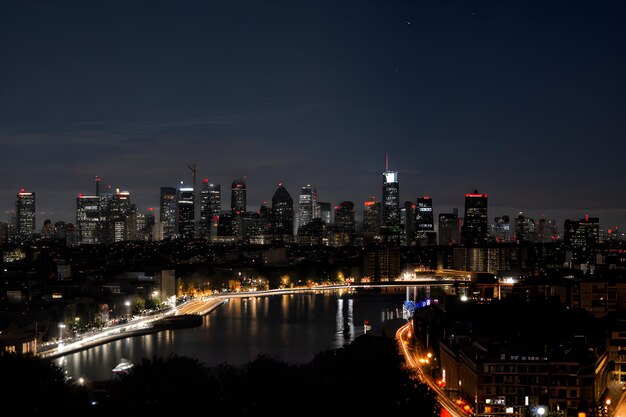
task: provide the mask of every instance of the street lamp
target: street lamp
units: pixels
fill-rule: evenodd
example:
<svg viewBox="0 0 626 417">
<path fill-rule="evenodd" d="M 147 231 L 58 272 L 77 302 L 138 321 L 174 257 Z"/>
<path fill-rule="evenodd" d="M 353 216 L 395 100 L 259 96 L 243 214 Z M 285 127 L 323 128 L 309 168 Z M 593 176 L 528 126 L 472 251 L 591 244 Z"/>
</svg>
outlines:
<svg viewBox="0 0 626 417">
<path fill-rule="evenodd" d="M 538 407 L 537 409 L 537 413 L 539 416 L 543 416 L 544 415 L 546 411 L 544 407 Z"/>
</svg>

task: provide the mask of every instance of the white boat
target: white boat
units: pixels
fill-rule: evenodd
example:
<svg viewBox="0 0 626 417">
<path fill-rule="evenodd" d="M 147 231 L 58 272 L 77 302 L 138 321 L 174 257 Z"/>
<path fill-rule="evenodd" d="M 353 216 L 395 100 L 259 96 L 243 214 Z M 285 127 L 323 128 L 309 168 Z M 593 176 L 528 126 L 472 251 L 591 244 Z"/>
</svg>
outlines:
<svg viewBox="0 0 626 417">
<path fill-rule="evenodd" d="M 128 373 L 133 366 L 133 363 L 132 363 L 127 360 L 123 359 L 112 371 L 113 373 L 120 374 Z"/>
</svg>

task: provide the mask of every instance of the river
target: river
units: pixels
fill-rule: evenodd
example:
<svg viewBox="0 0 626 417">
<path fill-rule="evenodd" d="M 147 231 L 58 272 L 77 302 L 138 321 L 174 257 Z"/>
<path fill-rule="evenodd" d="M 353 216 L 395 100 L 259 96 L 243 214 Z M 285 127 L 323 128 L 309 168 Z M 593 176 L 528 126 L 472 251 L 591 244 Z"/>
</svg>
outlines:
<svg viewBox="0 0 626 417">
<path fill-rule="evenodd" d="M 368 320 L 372 326 L 371 333 L 393 335 L 402 322 L 402 302 L 405 294 L 384 294 L 362 291 L 355 293 L 338 291 L 316 294 L 296 294 L 232 299 L 204 318 L 201 326 L 188 329 L 167 330 L 152 334 L 127 338 L 79 352 L 57 359 L 54 363 L 64 367 L 73 379 L 84 378 L 88 381 L 101 381 L 113 377 L 112 370 L 123 358 L 136 363 L 144 357 L 160 356 L 164 357 L 172 353 L 196 358 L 210 367 L 225 362 L 235 365 L 242 365 L 262 354 L 274 356 L 291 363 L 303 363 L 311 360 L 318 352 L 340 347 L 364 333 L 364 321 Z"/>
</svg>

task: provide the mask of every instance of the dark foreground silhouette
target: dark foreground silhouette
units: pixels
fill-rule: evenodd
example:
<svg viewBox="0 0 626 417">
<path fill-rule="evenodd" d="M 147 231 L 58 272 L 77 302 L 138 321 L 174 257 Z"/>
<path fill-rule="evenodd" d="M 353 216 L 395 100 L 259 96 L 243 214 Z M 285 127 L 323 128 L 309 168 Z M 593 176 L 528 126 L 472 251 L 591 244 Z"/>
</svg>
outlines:
<svg viewBox="0 0 626 417">
<path fill-rule="evenodd" d="M 0 394 L 2 415 L 37 415 L 60 411 L 64 415 L 161 415 L 165 412 L 174 412 L 178 415 L 200 412 L 205 416 L 310 416 L 364 413 L 368 415 L 379 413 L 390 415 L 405 412 L 427 417 L 437 414 L 438 407 L 432 393 L 406 371 L 393 339 L 384 337 L 362 336 L 346 347 L 321 353 L 309 363 L 301 365 L 290 365 L 272 357 L 262 356 L 240 368 L 224 364 L 209 369 L 194 359 L 175 355 L 165 358 L 144 359 L 133 367 L 130 373 L 113 379 L 107 383 L 84 387 L 65 381 L 61 370 L 40 359 L 10 355 L 0 356 L 0 373 L 3 385 Z"/>
</svg>

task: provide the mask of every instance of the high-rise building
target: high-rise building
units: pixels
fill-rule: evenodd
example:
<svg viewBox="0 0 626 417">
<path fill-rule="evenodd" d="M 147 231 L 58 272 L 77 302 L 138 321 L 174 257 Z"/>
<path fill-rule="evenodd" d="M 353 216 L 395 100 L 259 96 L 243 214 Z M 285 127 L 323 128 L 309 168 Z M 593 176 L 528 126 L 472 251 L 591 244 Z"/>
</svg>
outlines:
<svg viewBox="0 0 626 417">
<path fill-rule="evenodd" d="M 374 236 L 379 234 L 380 232 L 381 206 L 380 202 L 375 202 L 375 197 L 371 197 L 371 200 L 364 202 L 363 217 L 363 233 L 367 235 Z"/>
<path fill-rule="evenodd" d="M 510 226 L 510 219 L 508 215 L 502 215 L 504 216 L 494 218 L 494 222 L 492 225 L 492 236 L 496 243 L 507 243 L 511 241 Z"/>
<path fill-rule="evenodd" d="M 401 227 L 401 244 L 406 246 L 410 246 L 414 240 L 416 229 L 416 205 L 410 201 L 405 201 L 404 206 L 400 209 Z"/>
<path fill-rule="evenodd" d="M 290 195 L 286 189 L 281 183 L 272 198 L 272 233 L 275 239 L 284 239 L 288 236 L 293 236 L 293 201 Z"/>
<path fill-rule="evenodd" d="M 488 242 L 488 194 L 481 194 L 476 191 L 473 193 L 467 193 L 465 200 L 465 213 L 461 235 L 462 243 L 469 245 L 478 245 Z"/>
<path fill-rule="evenodd" d="M 195 220 L 195 195 L 193 187 L 182 187 L 179 189 L 178 200 L 178 233 L 182 239 L 190 239 L 194 238 Z"/>
<path fill-rule="evenodd" d="M 398 173 L 395 171 L 390 171 L 387 169 L 383 174 L 382 205 L 382 226 L 392 233 L 399 233 L 400 223 L 399 190 Z"/>
<path fill-rule="evenodd" d="M 80 244 L 95 244 L 104 243 L 102 238 L 103 230 L 106 226 L 106 217 L 104 211 L 104 196 L 90 196 L 79 194 L 77 198 L 76 221 L 79 237 Z"/>
<path fill-rule="evenodd" d="M 439 245 L 450 245 L 454 244 L 459 243 L 459 228 L 458 209 L 454 208 L 452 213 L 443 213 L 439 214 L 438 231 L 439 241 Z"/>
<path fill-rule="evenodd" d="M 299 228 L 309 223 L 313 220 L 314 216 L 314 192 L 310 185 L 302 186 L 300 197 L 299 195 L 298 214 L 297 227 Z"/>
<path fill-rule="evenodd" d="M 36 222 L 35 209 L 35 193 L 31 192 L 26 192 L 23 188 L 17 193 L 16 208 L 16 231 L 18 238 L 28 238 L 32 237 L 35 231 Z"/>
<path fill-rule="evenodd" d="M 105 195 L 104 197 L 107 201 L 107 210 L 105 214 L 107 226 L 107 235 L 105 240 L 104 238 L 105 243 L 118 242 L 124 241 L 128 238 L 127 219 L 131 212 L 130 192 L 126 191 L 121 191 L 117 189 L 115 194 L 111 195 Z"/>
<path fill-rule="evenodd" d="M 428 196 L 417 196 L 417 204 L 415 216 L 416 231 L 420 232 L 429 231 L 434 231 L 434 224 L 433 205 L 432 198 Z"/>
<path fill-rule="evenodd" d="M 345 201 L 335 207 L 335 227 L 336 237 L 335 242 L 341 244 L 346 244 L 351 243 L 352 240 L 356 231 L 355 222 L 354 203 L 350 201 Z"/>
<path fill-rule="evenodd" d="M 521 211 L 515 219 L 514 234 L 514 241 L 518 243 L 527 242 L 535 242 L 536 240 L 535 221 L 531 218 L 525 217 Z"/>
<path fill-rule="evenodd" d="M 243 179 L 237 179 L 233 181 L 231 189 L 231 209 L 232 213 L 241 213 L 246 212 L 247 208 L 246 201 L 246 185 Z"/>
<path fill-rule="evenodd" d="M 328 202 L 318 202 L 317 205 L 319 211 L 319 215 L 321 219 L 326 225 L 330 225 L 332 223 L 331 210 L 331 204 Z"/>
<path fill-rule="evenodd" d="M 543 217 L 536 222 L 536 230 L 537 242 L 542 243 L 547 243 L 556 241 L 560 239 L 557 222 L 554 220 L 550 220 Z"/>
<path fill-rule="evenodd" d="M 199 193 L 200 216 L 198 224 L 198 237 L 205 239 L 210 239 L 212 220 L 212 215 L 211 211 L 210 198 L 209 181 L 205 178 L 202 183 L 202 187 Z"/>
<path fill-rule="evenodd" d="M 587 215 L 579 221 L 573 221 L 569 219 L 565 220 L 564 233 L 564 243 L 567 247 L 574 248 L 590 247 L 599 243 L 599 218 Z"/>
<path fill-rule="evenodd" d="M 160 194 L 160 222 L 163 226 L 162 227 L 163 231 L 162 236 L 163 239 L 170 239 L 174 238 L 178 230 L 177 219 L 177 190 L 173 187 L 161 187 Z"/>
</svg>

